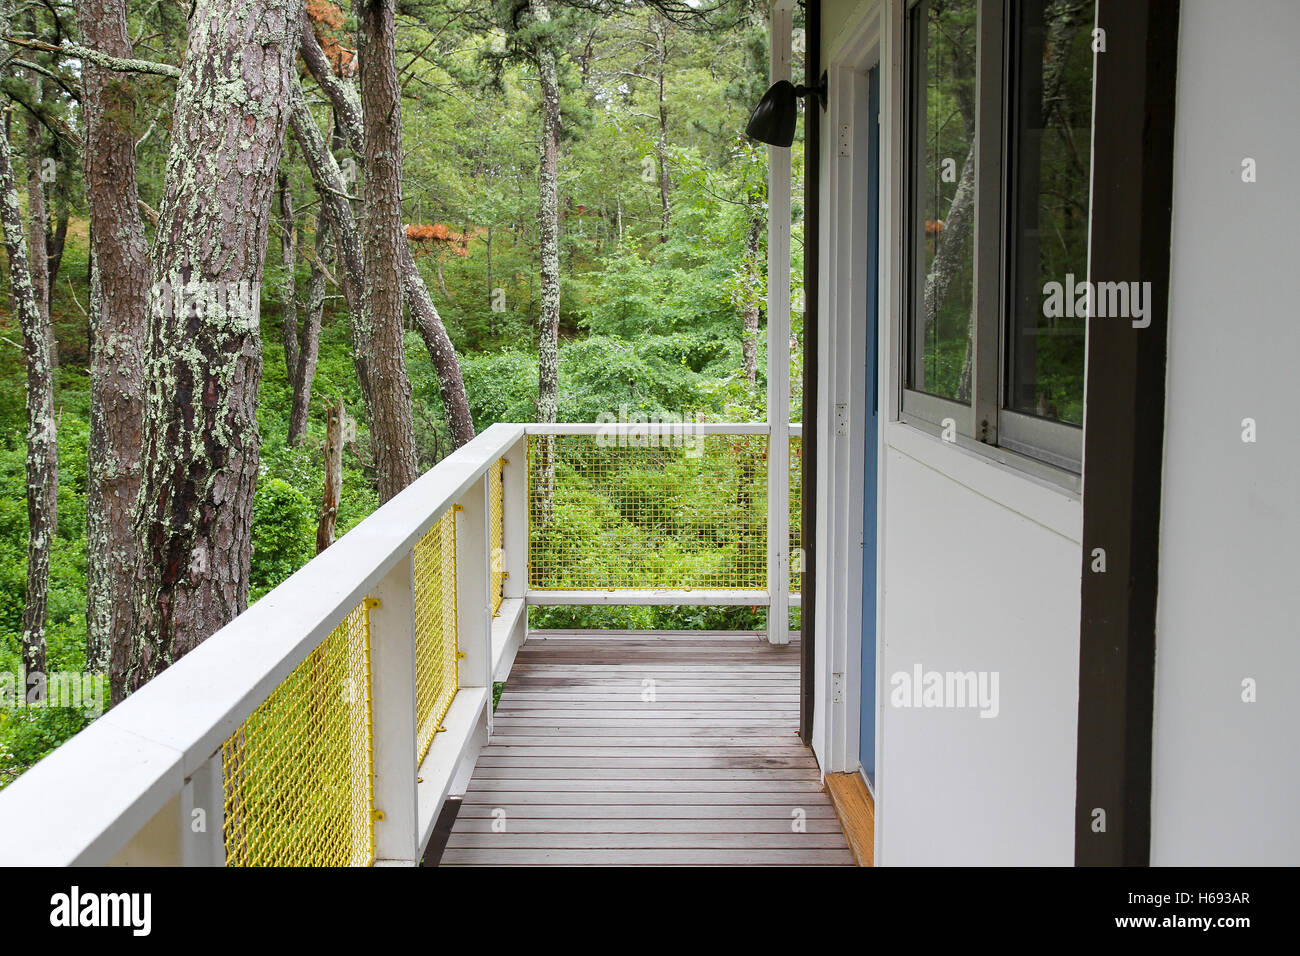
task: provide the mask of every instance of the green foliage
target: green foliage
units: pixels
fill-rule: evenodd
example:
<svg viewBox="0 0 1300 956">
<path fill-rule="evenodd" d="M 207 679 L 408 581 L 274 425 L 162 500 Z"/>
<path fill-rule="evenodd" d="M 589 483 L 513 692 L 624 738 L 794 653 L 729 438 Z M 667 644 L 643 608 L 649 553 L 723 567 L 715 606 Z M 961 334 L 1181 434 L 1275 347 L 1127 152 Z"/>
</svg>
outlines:
<svg viewBox="0 0 1300 956">
<path fill-rule="evenodd" d="M 710 630 L 764 630 L 766 625 L 766 609 L 762 607 L 734 606 L 702 606 L 690 605 L 675 607 L 628 606 L 534 606 L 529 608 L 529 627 L 540 629 Z"/>
<path fill-rule="evenodd" d="M 254 525 L 250 579 L 250 599 L 256 599 L 288 576 L 312 557 L 313 549 L 308 542 L 315 532 L 311 502 L 302 491 L 280 478 L 269 478 L 258 482 L 254 504 Z"/>
</svg>

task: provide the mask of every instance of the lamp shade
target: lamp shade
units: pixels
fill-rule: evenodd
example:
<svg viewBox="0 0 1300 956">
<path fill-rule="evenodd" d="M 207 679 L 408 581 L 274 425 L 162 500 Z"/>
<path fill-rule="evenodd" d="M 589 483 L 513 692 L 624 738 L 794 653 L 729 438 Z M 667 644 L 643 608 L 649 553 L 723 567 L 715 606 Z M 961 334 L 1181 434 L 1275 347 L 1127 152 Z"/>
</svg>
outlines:
<svg viewBox="0 0 1300 956">
<path fill-rule="evenodd" d="M 754 140 L 778 147 L 788 147 L 792 145 L 797 122 L 799 93 L 795 86 L 786 80 L 780 80 L 770 87 L 753 111 L 746 128 L 746 134 Z"/>
</svg>

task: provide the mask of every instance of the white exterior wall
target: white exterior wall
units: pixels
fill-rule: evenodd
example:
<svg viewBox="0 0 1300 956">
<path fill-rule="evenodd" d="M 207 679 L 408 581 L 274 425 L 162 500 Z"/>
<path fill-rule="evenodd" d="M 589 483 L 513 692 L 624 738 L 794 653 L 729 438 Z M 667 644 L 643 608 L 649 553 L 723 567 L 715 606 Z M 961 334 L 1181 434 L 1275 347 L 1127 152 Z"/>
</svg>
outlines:
<svg viewBox="0 0 1300 956">
<path fill-rule="evenodd" d="M 1172 233 L 1172 282 L 1157 638 L 1152 863 L 1177 865 L 1300 863 L 1300 700 L 1295 684 L 1300 672 L 1300 427 L 1289 404 L 1297 389 L 1300 337 L 1294 289 L 1300 204 L 1296 193 L 1300 151 L 1300 6 L 1292 0 L 1256 0 L 1245 6 L 1212 0 L 1183 0 L 1180 26 Z M 1242 418 L 1257 419 L 1258 442 L 1242 443 Z M 1257 160 L 1258 182 L 1241 182 L 1244 157 Z M 1242 702 L 1242 680 L 1258 681 L 1258 702 Z"/>
<path fill-rule="evenodd" d="M 1080 602 L 1080 506 L 1076 500 L 898 423 L 886 427 L 882 540 L 879 771 L 879 862 L 886 865 L 967 864 L 1070 865 L 1073 857 Z M 998 672 L 998 716 L 983 719 L 975 709 L 902 708 L 891 705 L 891 674 L 912 672 L 918 663 L 925 671 Z"/>
<path fill-rule="evenodd" d="M 833 98 L 847 89 L 844 70 L 861 68 L 861 45 L 879 42 L 881 70 L 882 231 L 880 288 L 882 445 L 879 484 L 877 676 L 878 711 L 876 749 L 876 859 L 879 864 L 1070 864 L 1073 859 L 1082 515 L 1079 497 L 897 422 L 898 248 L 901 31 L 901 0 L 884 1 L 877 31 L 859 28 L 873 19 L 876 3 L 831 0 L 823 5 L 823 53 Z M 851 460 L 840 465 L 832 420 L 835 403 L 854 399 L 851 364 L 838 347 L 863 338 L 835 326 L 856 315 L 863 278 L 839 258 L 855 230 L 838 219 L 857 203 L 846 203 L 842 124 L 855 125 L 846 138 L 858 153 L 857 119 L 832 103 L 823 138 L 823 345 L 835 345 L 820 357 L 823 468 L 819 470 L 819 501 L 845 501 L 828 483 L 841 481 L 852 494 Z M 818 687 L 814 740 L 824 771 L 844 770 L 855 751 L 858 640 L 852 602 L 828 592 L 854 579 L 841 565 L 852 560 L 852 541 L 841 542 L 838 519 L 819 536 Z M 890 707 L 890 676 L 919 664 L 927 671 L 998 671 L 1000 713 L 983 720 L 975 710 L 907 709 Z M 844 706 L 831 701 L 830 672 L 846 667 Z M 853 525 L 861 512 L 831 510 Z"/>
</svg>

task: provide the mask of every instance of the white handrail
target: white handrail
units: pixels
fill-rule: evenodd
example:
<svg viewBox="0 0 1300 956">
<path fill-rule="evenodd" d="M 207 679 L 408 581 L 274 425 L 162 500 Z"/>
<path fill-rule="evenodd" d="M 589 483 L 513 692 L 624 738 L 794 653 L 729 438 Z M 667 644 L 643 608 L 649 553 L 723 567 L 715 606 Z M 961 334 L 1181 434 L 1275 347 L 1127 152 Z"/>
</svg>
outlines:
<svg viewBox="0 0 1300 956">
<path fill-rule="evenodd" d="M 538 423 L 528 423 L 523 427 L 528 435 L 669 435 L 678 434 L 703 435 L 767 435 L 771 429 L 767 423 L 740 422 L 685 422 Z"/>
<path fill-rule="evenodd" d="M 186 780 L 202 767 L 237 728 L 414 546 L 446 509 L 457 502 L 524 433 L 523 426 L 499 424 L 489 428 L 418 479 L 228 625 L 60 747 L 0 793 L 0 864 L 92 864 L 106 862 L 181 792 Z"/>
<path fill-rule="evenodd" d="M 771 427 L 767 422 L 701 422 L 687 421 L 682 423 L 668 422 L 527 423 L 521 426 L 527 435 L 597 435 L 601 434 L 628 435 L 670 435 L 678 433 L 705 435 L 770 435 Z M 802 437 L 802 423 L 795 422 L 788 425 L 791 437 Z"/>
</svg>

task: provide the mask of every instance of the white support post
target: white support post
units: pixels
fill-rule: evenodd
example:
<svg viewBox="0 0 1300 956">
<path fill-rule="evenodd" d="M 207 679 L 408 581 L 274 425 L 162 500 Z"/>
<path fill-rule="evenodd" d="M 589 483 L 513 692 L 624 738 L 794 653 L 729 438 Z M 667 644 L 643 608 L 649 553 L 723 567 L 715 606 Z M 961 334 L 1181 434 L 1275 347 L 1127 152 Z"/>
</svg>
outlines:
<svg viewBox="0 0 1300 956">
<path fill-rule="evenodd" d="M 224 793 L 222 756 L 219 750 L 200 766 L 185 783 L 181 796 L 180 814 L 182 866 L 220 867 L 225 865 L 224 824 Z"/>
<path fill-rule="evenodd" d="M 504 487 L 503 502 L 503 536 L 504 566 L 507 576 L 504 582 L 504 598 L 525 598 L 528 585 L 528 524 L 529 520 L 528 501 L 528 438 L 524 435 L 511 447 L 505 456 L 507 463 L 503 468 Z"/>
<path fill-rule="evenodd" d="M 456 517 L 457 629 L 460 658 L 458 666 L 459 687 L 488 687 L 492 680 L 491 641 L 491 559 L 489 545 L 489 490 L 486 474 L 468 489 L 457 507 Z"/>
<path fill-rule="evenodd" d="M 768 641 L 776 645 L 789 643 L 789 545 L 790 277 L 792 156 L 790 148 L 769 146 L 768 223 L 768 290 L 767 415 L 770 428 L 768 464 Z M 773 0 L 771 11 L 771 82 L 791 79 L 792 0 Z"/>
<path fill-rule="evenodd" d="M 370 608 L 372 708 L 376 865 L 418 866 L 423 847 L 418 844 L 414 586 L 412 554 L 405 554 L 372 591 L 371 600 L 379 602 Z"/>
<path fill-rule="evenodd" d="M 449 784 L 448 794 L 464 794 L 479 753 L 492 732 L 491 686 L 493 678 L 492 639 L 492 614 L 490 532 L 490 476 L 486 474 L 467 490 L 456 510 L 457 627 L 459 656 L 458 669 L 459 698 L 469 699 L 473 690 L 484 689 L 484 707 Z"/>
</svg>

